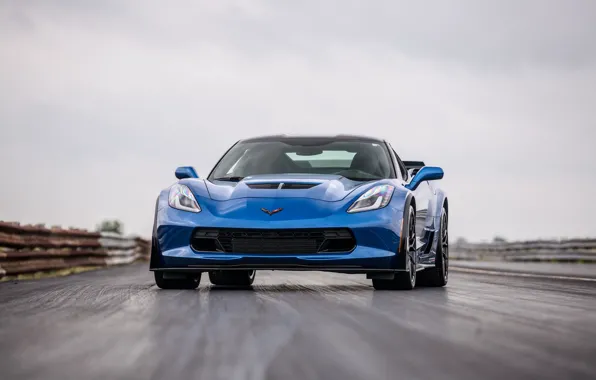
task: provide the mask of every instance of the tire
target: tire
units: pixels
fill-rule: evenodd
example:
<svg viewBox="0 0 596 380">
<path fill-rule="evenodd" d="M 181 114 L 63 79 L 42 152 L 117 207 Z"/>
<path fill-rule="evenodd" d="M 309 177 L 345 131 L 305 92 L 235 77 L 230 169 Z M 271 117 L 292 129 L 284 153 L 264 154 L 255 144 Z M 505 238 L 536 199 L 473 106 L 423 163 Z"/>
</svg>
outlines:
<svg viewBox="0 0 596 380">
<path fill-rule="evenodd" d="M 402 227 L 402 236 L 407 233 L 407 238 L 404 242 L 402 247 L 400 247 L 400 252 L 406 253 L 405 262 L 406 271 L 396 272 L 393 280 L 376 279 L 372 279 L 374 290 L 411 290 L 415 288 L 416 284 L 416 265 L 413 257 L 416 253 L 416 224 L 415 212 L 413 206 L 409 206 L 408 225 Z"/>
<path fill-rule="evenodd" d="M 449 261 L 449 246 L 448 223 L 448 215 L 444 207 L 441 216 L 441 220 L 439 230 L 439 239 L 437 245 L 435 264 L 435 268 L 427 269 L 420 273 L 420 285 L 431 287 L 442 287 L 446 285 L 448 281 Z"/>
<path fill-rule="evenodd" d="M 222 270 L 220 271 L 213 271 L 209 272 L 209 277 L 210 281 L 213 285 L 220 286 L 245 287 L 248 287 L 252 285 L 255 277 L 256 271 L 252 270 Z"/>
<path fill-rule="evenodd" d="M 158 287 L 162 289 L 196 289 L 199 285 L 201 277 L 200 273 L 184 279 L 163 279 L 164 272 L 160 271 L 154 271 L 155 282 Z"/>
</svg>

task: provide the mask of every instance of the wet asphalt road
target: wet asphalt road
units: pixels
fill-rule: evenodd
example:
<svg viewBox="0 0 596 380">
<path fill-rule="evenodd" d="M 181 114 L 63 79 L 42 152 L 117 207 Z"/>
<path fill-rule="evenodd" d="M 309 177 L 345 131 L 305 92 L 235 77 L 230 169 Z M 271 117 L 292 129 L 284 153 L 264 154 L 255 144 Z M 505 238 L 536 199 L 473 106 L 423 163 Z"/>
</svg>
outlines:
<svg viewBox="0 0 596 380">
<path fill-rule="evenodd" d="M 197 291 L 167 291 L 156 289 L 145 263 L 59 278 L 0 284 L 0 378 L 7 379 L 321 379 L 596 379 L 596 282 L 560 281 L 453 272 L 448 287 L 441 289 L 423 288 L 408 292 L 374 291 L 364 276 L 298 272 L 258 272 L 254 290 L 224 290 L 210 287 L 205 275 Z"/>
</svg>

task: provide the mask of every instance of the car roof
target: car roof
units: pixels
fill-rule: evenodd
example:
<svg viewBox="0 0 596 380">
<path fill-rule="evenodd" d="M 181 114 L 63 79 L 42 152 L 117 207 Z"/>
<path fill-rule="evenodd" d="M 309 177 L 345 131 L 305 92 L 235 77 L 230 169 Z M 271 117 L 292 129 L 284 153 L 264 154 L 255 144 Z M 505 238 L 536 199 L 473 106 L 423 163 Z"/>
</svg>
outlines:
<svg viewBox="0 0 596 380">
<path fill-rule="evenodd" d="M 314 141 L 319 140 L 323 141 L 327 140 L 336 141 L 365 141 L 381 143 L 385 141 L 380 138 L 376 138 L 368 136 L 360 135 L 350 135 L 346 134 L 330 135 L 295 135 L 279 134 L 277 135 L 269 135 L 261 136 L 250 138 L 240 140 L 240 142 L 262 142 L 273 141 L 296 140 L 301 140 Z"/>
</svg>

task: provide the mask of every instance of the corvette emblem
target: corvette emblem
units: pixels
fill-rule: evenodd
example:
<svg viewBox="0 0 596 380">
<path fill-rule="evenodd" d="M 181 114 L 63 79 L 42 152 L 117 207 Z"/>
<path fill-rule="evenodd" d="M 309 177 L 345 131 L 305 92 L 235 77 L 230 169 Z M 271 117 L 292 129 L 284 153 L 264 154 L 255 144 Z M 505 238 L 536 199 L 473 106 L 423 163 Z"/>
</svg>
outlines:
<svg viewBox="0 0 596 380">
<path fill-rule="evenodd" d="M 272 215 L 279 212 L 283 210 L 283 208 L 278 208 L 270 211 L 270 210 L 263 208 L 261 208 L 261 212 L 262 211 L 266 213 L 271 216 Z"/>
</svg>

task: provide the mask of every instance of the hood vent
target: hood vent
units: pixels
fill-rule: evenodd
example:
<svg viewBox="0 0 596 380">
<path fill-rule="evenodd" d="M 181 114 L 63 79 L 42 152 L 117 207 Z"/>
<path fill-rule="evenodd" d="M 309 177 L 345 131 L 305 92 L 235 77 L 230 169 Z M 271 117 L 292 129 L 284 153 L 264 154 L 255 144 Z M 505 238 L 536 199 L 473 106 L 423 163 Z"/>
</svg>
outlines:
<svg viewBox="0 0 596 380">
<path fill-rule="evenodd" d="M 309 189 L 319 184 L 314 183 L 286 183 L 279 182 L 275 183 L 254 183 L 246 184 L 249 188 L 254 189 L 289 189 L 287 190 L 294 189 Z"/>
<path fill-rule="evenodd" d="M 282 185 L 282 189 L 309 189 L 317 185 L 318 184 L 308 183 L 285 183 Z"/>
<path fill-rule="evenodd" d="M 247 184 L 248 187 L 252 189 L 276 189 L 279 187 L 279 183 L 256 183 L 254 184 Z"/>
</svg>

